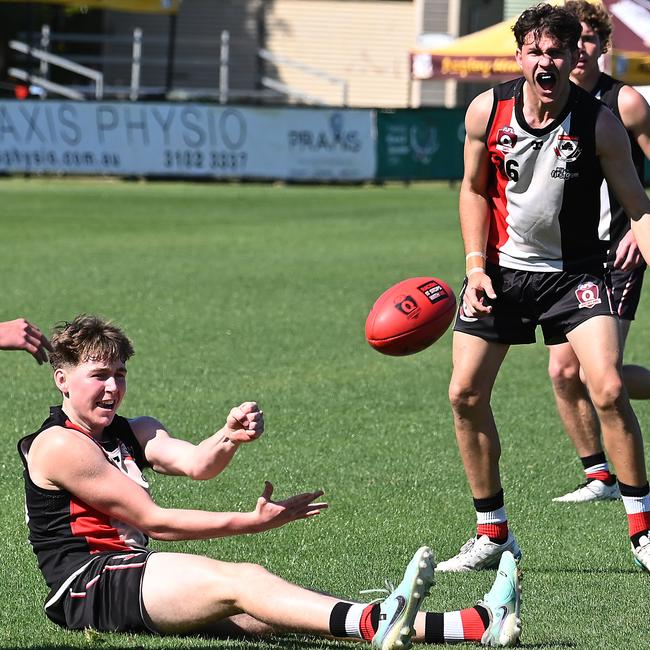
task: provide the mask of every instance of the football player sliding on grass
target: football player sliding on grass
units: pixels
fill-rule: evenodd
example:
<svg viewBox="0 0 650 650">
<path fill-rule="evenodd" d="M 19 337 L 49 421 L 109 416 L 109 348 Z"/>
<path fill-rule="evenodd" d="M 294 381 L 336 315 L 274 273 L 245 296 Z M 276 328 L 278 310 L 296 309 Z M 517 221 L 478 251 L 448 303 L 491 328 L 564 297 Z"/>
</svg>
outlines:
<svg viewBox="0 0 650 650">
<path fill-rule="evenodd" d="M 274 502 L 269 482 L 251 512 L 217 512 L 159 507 L 151 498 L 143 471 L 146 467 L 161 473 L 201 480 L 215 478 L 227 465 L 241 445 L 257 440 L 264 431 L 263 415 L 255 402 L 246 402 L 231 410 L 222 429 L 197 445 L 172 437 L 160 422 L 148 416 L 129 419 L 116 415 L 126 391 L 126 361 L 134 354 L 130 341 L 118 327 L 96 317 L 83 315 L 54 329 L 50 361 L 63 404 L 55 407 L 39 430 L 18 442 L 23 462 L 30 541 L 50 591 L 44 607 L 47 617 L 64 628 L 175 634 L 242 635 L 261 636 L 291 632 L 363 639 L 383 649 L 408 647 L 413 640 L 434 643 L 466 639 L 498 646 L 514 645 L 520 635 L 518 570 L 512 554 L 504 553 L 493 588 L 475 607 L 443 614 L 417 612 L 433 582 L 434 562 L 428 547 L 419 548 L 407 566 L 402 581 L 382 602 L 366 604 L 347 601 L 290 584 L 255 564 L 225 562 L 186 553 L 149 551 L 147 539 L 174 540 L 201 539 L 260 532 L 319 514 L 327 504 L 314 501 L 324 494 L 317 490 Z"/>
</svg>

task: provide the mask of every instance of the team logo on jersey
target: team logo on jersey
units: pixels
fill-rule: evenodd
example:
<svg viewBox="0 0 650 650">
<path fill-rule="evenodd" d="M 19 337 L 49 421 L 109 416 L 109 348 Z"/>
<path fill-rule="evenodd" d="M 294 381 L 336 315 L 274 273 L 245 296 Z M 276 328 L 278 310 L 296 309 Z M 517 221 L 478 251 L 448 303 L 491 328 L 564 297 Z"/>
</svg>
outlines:
<svg viewBox="0 0 650 650">
<path fill-rule="evenodd" d="M 416 318 L 420 315 L 421 309 L 413 297 L 409 295 L 402 295 L 394 298 L 394 307 L 410 319 Z"/>
<path fill-rule="evenodd" d="M 497 143 L 496 145 L 497 149 L 509 151 L 513 149 L 516 144 L 517 140 L 517 136 L 513 128 L 509 126 L 505 126 L 500 129 L 497 134 Z"/>
<path fill-rule="evenodd" d="M 585 282 L 587 283 L 580 284 L 575 292 L 579 304 L 579 308 L 592 308 L 596 305 L 602 302 L 599 296 L 599 289 L 597 285 L 592 282 Z"/>
<path fill-rule="evenodd" d="M 573 162 L 581 155 L 581 149 L 579 145 L 579 140 L 576 136 L 572 136 L 565 134 L 558 136 L 557 143 L 554 149 L 556 156 L 560 159 L 566 162 Z"/>
</svg>

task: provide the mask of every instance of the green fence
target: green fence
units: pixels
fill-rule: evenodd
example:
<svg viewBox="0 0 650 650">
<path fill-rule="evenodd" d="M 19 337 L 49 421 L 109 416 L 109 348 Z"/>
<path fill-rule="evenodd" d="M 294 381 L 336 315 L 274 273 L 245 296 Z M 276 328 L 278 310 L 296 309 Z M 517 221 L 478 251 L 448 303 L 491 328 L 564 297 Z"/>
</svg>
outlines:
<svg viewBox="0 0 650 650">
<path fill-rule="evenodd" d="M 404 180 L 429 179 L 461 179 L 463 174 L 464 109 L 428 108 L 430 109 L 401 109 L 377 111 L 377 180 L 397 179 Z"/>
</svg>

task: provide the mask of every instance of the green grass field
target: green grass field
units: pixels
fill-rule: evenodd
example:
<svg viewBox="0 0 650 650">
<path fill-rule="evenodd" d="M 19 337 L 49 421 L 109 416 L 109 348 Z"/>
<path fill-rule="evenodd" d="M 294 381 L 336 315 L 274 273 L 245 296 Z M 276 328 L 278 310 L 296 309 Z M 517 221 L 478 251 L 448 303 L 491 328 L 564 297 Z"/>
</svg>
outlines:
<svg viewBox="0 0 650 650">
<path fill-rule="evenodd" d="M 364 342 L 364 317 L 377 296 L 394 282 L 413 275 L 437 275 L 458 289 L 465 269 L 456 215 L 457 189 L 443 184 L 353 188 L 13 179 L 0 182 L 2 196 L 0 249 L 1 321 L 24 315 L 46 329 L 81 312 L 97 313 L 119 321 L 133 340 L 137 353 L 129 365 L 129 392 L 120 412 L 125 416 L 156 415 L 177 435 L 197 441 L 219 428 L 230 405 L 256 398 L 266 413 L 267 431 L 260 441 L 243 448 L 225 474 L 208 483 L 163 477 L 152 477 L 153 495 L 163 505 L 221 510 L 252 509 L 266 479 L 274 481 L 277 497 L 323 487 L 331 508 L 317 518 L 257 536 L 171 544 L 153 543 L 153 547 L 186 551 L 234 561 L 255 561 L 297 583 L 355 599 L 360 589 L 382 586 L 386 577 L 397 581 L 412 552 L 423 543 L 432 546 L 440 559 L 452 555 L 474 530 L 474 512 L 455 443 L 447 392 L 450 369 L 450 333 L 429 350 L 407 358 L 382 357 Z M 617 502 L 574 507 L 550 502 L 581 481 L 581 467 L 559 425 L 546 372 L 546 349 L 540 344 L 512 349 L 496 385 L 493 404 L 503 443 L 502 475 L 511 525 L 524 551 L 523 647 L 531 648 L 648 648 L 650 644 L 650 579 L 633 566 L 623 506 Z M 36 429 L 57 397 L 49 372 L 24 353 L 1 353 L 0 358 L 0 457 L 1 473 L 0 648 L 307 648 L 339 645 L 304 637 L 245 643 L 189 638 L 65 632 L 50 624 L 40 609 L 47 592 L 26 539 L 21 468 L 14 446 L 19 437 Z M 438 611 L 471 605 L 490 587 L 492 571 L 469 575 L 440 575 L 425 608 Z M 646 294 L 629 341 L 627 360 L 649 363 L 650 304 Z M 650 408 L 637 402 L 641 425 L 650 432 Z"/>
</svg>

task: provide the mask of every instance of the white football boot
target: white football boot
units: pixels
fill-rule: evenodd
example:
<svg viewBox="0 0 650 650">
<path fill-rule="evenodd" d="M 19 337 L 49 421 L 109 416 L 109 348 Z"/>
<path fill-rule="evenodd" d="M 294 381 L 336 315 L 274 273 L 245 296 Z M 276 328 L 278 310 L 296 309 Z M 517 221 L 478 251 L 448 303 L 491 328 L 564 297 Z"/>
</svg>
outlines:
<svg viewBox="0 0 650 650">
<path fill-rule="evenodd" d="M 511 552 L 507 551 L 502 554 L 498 569 L 496 578 L 491 589 L 478 604 L 486 608 L 490 617 L 490 622 L 481 639 L 481 644 L 485 646 L 498 647 L 509 647 L 517 644 L 521 633 L 520 604 L 521 597 L 520 572 L 514 557 Z"/>
<path fill-rule="evenodd" d="M 491 541 L 487 535 L 471 538 L 462 546 L 458 554 L 447 560 L 439 563 L 436 567 L 437 572 L 463 572 L 493 568 L 497 566 L 504 552 L 509 551 L 517 561 L 521 558 L 522 553 L 513 535 L 509 531 L 507 541 L 500 545 Z"/>
<path fill-rule="evenodd" d="M 587 482 L 579 486 L 573 491 L 559 497 L 553 498 L 553 502 L 574 503 L 580 503 L 598 501 L 616 500 L 621 498 L 618 483 L 615 481 L 612 485 L 608 485 L 600 480 L 597 479 Z"/>
<path fill-rule="evenodd" d="M 646 571 L 650 573 L 650 539 L 645 535 L 640 537 L 640 542 L 639 546 L 635 547 L 632 544 L 632 551 L 636 564 Z"/>
<path fill-rule="evenodd" d="M 412 646 L 411 638 L 414 633 L 414 622 L 418 611 L 423 599 L 427 595 L 434 581 L 434 570 L 435 564 L 431 550 L 426 546 L 420 548 L 414 555 L 407 567 L 401 582 L 380 605 L 380 612 L 378 628 L 372 639 L 372 645 L 383 650 L 406 650 Z"/>
</svg>

